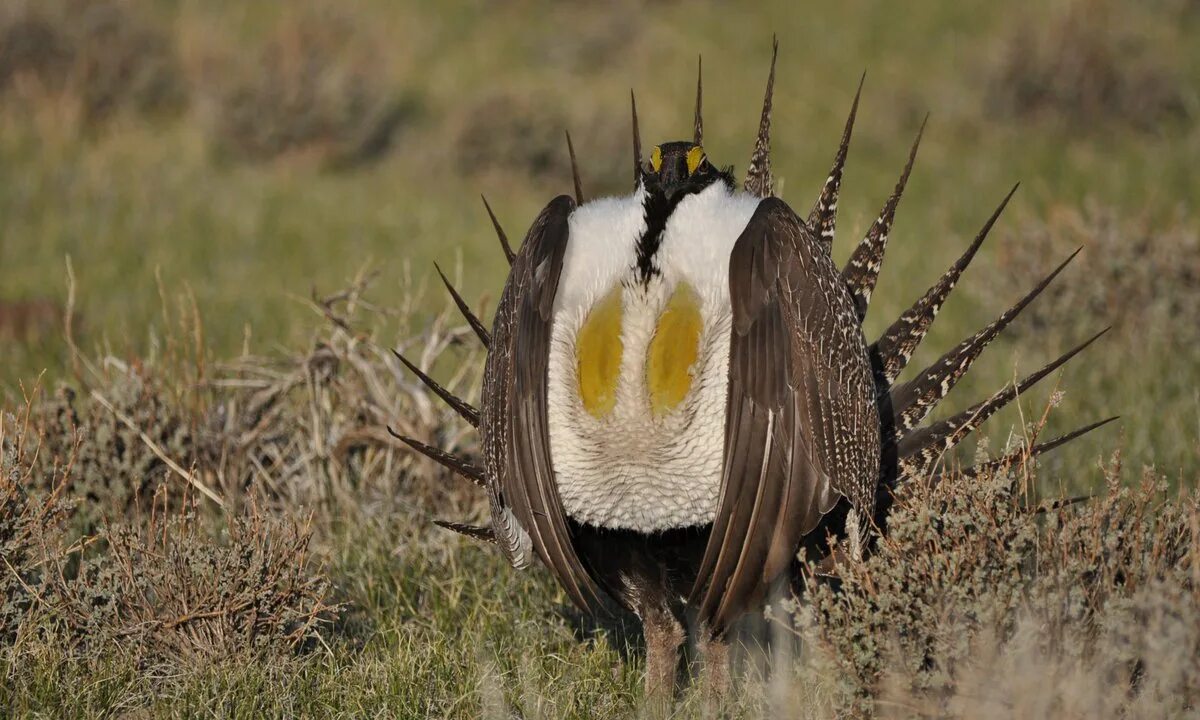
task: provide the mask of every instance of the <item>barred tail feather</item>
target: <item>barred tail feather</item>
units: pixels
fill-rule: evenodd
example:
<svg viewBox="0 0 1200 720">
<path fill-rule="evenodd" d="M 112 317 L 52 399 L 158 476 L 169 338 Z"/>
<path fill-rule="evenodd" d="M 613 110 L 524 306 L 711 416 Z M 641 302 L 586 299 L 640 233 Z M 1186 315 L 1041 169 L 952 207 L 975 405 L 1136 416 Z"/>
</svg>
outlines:
<svg viewBox="0 0 1200 720">
<path fill-rule="evenodd" d="M 388 426 L 387 431 L 394 437 L 421 454 L 431 459 L 470 481 L 477 486 L 486 487 L 486 476 L 483 469 L 465 460 L 438 448 L 428 445 L 408 436 L 396 432 Z"/>
<path fill-rule="evenodd" d="M 1020 184 L 1016 184 L 1009 192 L 984 225 L 966 251 L 928 291 L 907 311 L 900 316 L 870 348 L 870 355 L 875 365 L 877 387 L 884 393 L 891 385 L 907 364 L 913 353 L 924 337 L 944 302 L 955 286 L 962 273 L 970 263 Z"/>
<path fill-rule="evenodd" d="M 911 381 L 892 391 L 890 404 L 895 420 L 894 430 L 900 436 L 915 426 L 947 395 L 988 345 L 1057 277 L 1080 251 L 1079 248 L 1020 300 L 994 321 L 943 355 Z"/>
<path fill-rule="evenodd" d="M 1117 420 L 1120 416 L 1114 416 L 1082 427 L 1046 442 L 1035 444 L 1031 447 L 1017 449 L 999 458 L 974 465 L 962 470 L 960 474 L 965 477 L 973 477 L 983 474 L 989 474 L 1011 466 L 1055 449 L 1082 436 Z"/>
<path fill-rule="evenodd" d="M 853 252 L 841 273 L 852 295 L 860 321 L 865 317 L 871 296 L 877 283 L 896 210 L 909 178 L 928 118 L 927 114 L 910 149 L 907 161 L 892 194 L 878 217 Z M 832 215 L 829 224 L 829 241 L 832 245 L 835 215 Z M 816 214 L 824 199 L 824 193 L 812 213 Z M 833 197 L 833 206 L 836 211 L 836 188 Z M 832 172 L 826 186 L 835 179 Z M 835 165 L 840 182 L 840 166 Z M 810 216 L 810 229 L 814 225 Z M 839 158 L 844 154 L 839 150 Z"/>
<path fill-rule="evenodd" d="M 479 427 L 480 418 L 478 410 L 446 389 L 423 372 L 396 350 L 392 353 L 431 390 L 436 394 L 473 427 Z"/>
<path fill-rule="evenodd" d="M 440 527 L 463 535 L 478 541 L 490 544 L 497 544 L 498 540 L 493 529 L 489 528 L 443 520 L 435 519 L 434 523 Z"/>
<path fill-rule="evenodd" d="M 1001 390 L 989 398 L 951 417 L 932 425 L 915 430 L 899 440 L 896 453 L 899 463 L 901 476 L 914 474 L 938 459 L 942 454 L 952 448 L 994 414 L 1046 376 L 1064 364 L 1107 332 L 1106 328 L 1024 379 Z"/>
<path fill-rule="evenodd" d="M 435 268 L 460 312 L 471 327 L 486 349 L 490 349 L 491 335 L 480 320 L 470 309 L 466 303 L 450 282 L 438 264 L 435 262 Z"/>
<path fill-rule="evenodd" d="M 860 80 L 844 129 L 832 168 L 819 196 L 806 221 L 807 227 L 823 241 L 827 251 L 831 251 L 834 240 L 838 199 L 843 172 L 865 78 L 865 72 Z"/>
<path fill-rule="evenodd" d="M 774 38 L 771 65 L 760 120 L 760 125 L 744 184 L 745 191 L 760 198 L 770 197 L 773 193 L 773 183 L 770 164 L 770 128 L 775 70 L 778 51 L 778 41 Z"/>
</svg>

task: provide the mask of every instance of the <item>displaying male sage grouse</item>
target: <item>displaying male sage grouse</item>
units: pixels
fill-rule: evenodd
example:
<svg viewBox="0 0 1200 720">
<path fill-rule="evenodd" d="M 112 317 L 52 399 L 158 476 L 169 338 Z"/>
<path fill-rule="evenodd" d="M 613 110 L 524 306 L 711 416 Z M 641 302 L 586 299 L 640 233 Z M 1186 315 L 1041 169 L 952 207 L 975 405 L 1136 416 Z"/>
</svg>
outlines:
<svg viewBox="0 0 1200 720">
<path fill-rule="evenodd" d="M 641 618 L 647 642 L 647 685 L 652 691 L 672 684 L 688 616 L 695 619 L 703 661 L 719 670 L 730 623 L 760 602 L 773 582 L 787 573 L 805 536 L 842 533 L 852 561 L 862 553 L 881 498 L 900 481 L 923 473 L 984 420 L 1095 339 L 1090 339 L 1034 374 L 949 419 L 918 427 L 987 345 L 1065 266 L 1065 262 L 998 319 L 955 347 L 909 382 L 893 384 L 1010 197 L 1010 191 L 959 260 L 875 342 L 865 340 L 861 326 L 879 271 L 893 218 L 918 148 L 915 142 L 894 193 L 840 272 L 831 257 L 839 189 L 858 100 L 857 94 L 830 174 L 806 219 L 773 194 L 769 135 L 775 62 L 773 57 L 757 139 L 742 188 L 736 186 L 731 169 L 714 166 L 702 146 L 701 93 L 698 84 L 693 141 L 654 145 L 645 164 L 633 108 L 634 191 L 626 196 L 584 202 L 575 170 L 576 197 L 558 196 L 540 213 L 515 254 L 495 223 L 511 267 L 490 333 L 451 287 L 453 297 L 488 350 L 479 411 L 403 362 L 481 433 L 485 464 L 482 468 L 406 437 L 405 442 L 487 488 L 491 505 L 492 527 L 445 526 L 497 544 L 518 569 L 540 558 L 580 609 L 598 611 L 608 596 Z M 1037 454 L 1087 431 L 1090 427 L 1030 450 Z"/>
</svg>

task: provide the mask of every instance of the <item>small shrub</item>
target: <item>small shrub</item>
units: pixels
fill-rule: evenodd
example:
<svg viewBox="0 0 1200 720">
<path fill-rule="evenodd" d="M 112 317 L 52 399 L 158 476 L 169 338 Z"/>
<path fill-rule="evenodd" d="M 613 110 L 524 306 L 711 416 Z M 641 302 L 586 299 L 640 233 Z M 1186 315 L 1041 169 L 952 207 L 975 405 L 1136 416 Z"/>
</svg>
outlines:
<svg viewBox="0 0 1200 720">
<path fill-rule="evenodd" d="M 49 477 L 50 466 L 73 453 L 74 460 L 68 474 L 68 493 L 81 501 L 74 522 L 83 532 L 91 532 L 106 519 L 116 520 L 147 506 L 160 486 L 170 490 L 171 505 L 177 509 L 186 492 L 186 481 L 177 477 L 154 449 L 159 449 L 185 469 L 195 466 L 210 449 L 199 446 L 194 413 L 170 396 L 159 377 L 143 368 L 123 368 L 111 371 L 104 386 L 94 390 L 113 407 L 112 411 L 88 396 L 81 398 L 69 387 L 63 386 L 49 399 L 36 405 L 34 420 L 46 443 L 42 451 L 26 459 L 40 471 L 40 477 Z M 133 422 L 131 427 L 117 413 Z"/>
<path fill-rule="evenodd" d="M 1149 475 L 1137 488 L 1120 485 L 1116 467 L 1110 469 L 1107 493 L 1084 504 L 1042 512 L 1026 504 L 1020 482 L 1006 473 L 970 478 L 949 475 L 938 483 L 915 481 L 893 508 L 876 552 L 860 564 L 846 564 L 836 585 L 816 584 L 798 615 L 803 632 L 818 640 L 837 668 L 844 708 L 887 715 L 894 708 L 914 708 L 941 717 L 1061 716 L 1090 708 L 1082 716 L 1115 716 L 1139 707 L 1193 709 L 1200 700 L 1200 667 L 1192 650 L 1200 639 L 1194 623 L 1200 573 L 1200 502 L 1196 496 L 1169 497 L 1158 480 Z M 1104 690 L 1098 697 L 1087 694 L 1092 687 Z"/>
<path fill-rule="evenodd" d="M 1027 311 L 1029 318 L 1013 325 L 1013 331 L 1038 333 L 1067 317 L 1092 317 L 1144 342 L 1146 335 L 1162 329 L 1182 346 L 1200 339 L 1196 323 L 1178 322 L 1182 318 L 1200 317 L 1200 231 L 1177 217 L 1157 227 L 1143 220 L 1119 218 L 1114 210 L 1091 203 L 1082 209 L 1060 208 L 1051 213 L 1047 222 L 1029 222 L 998 245 L 998 260 L 1004 272 L 992 273 L 990 282 L 981 285 L 991 301 L 1005 303 L 1025 292 L 1031 279 L 1038 277 L 1074 247 L 1084 247 L 1072 272 L 1087 282 L 1059 282 L 1051 284 Z"/>
<path fill-rule="evenodd" d="M 47 560 L 60 558 L 63 553 L 63 527 L 73 506 L 64 495 L 70 473 L 70 460 L 50 464 L 47 477 L 34 478 L 37 469 L 21 460 L 29 454 L 37 455 L 43 450 L 41 439 L 29 429 L 31 406 L 26 404 L 21 416 L 7 415 L 0 417 L 0 648 L 14 642 L 18 632 L 38 603 L 42 603 Z M 31 490 L 41 487 L 46 492 L 31 495 Z"/>
<path fill-rule="evenodd" d="M 564 189 L 571 187 L 571 165 L 564 132 L 570 131 L 579 161 L 583 188 L 589 197 L 628 190 L 631 156 L 628 120 L 618 109 L 574 123 L 569 115 L 561 110 L 563 103 L 541 96 L 522 94 L 518 92 L 500 92 L 479 98 L 463 112 L 457 123 L 457 139 L 454 145 L 455 161 L 461 172 L 468 175 L 495 173 L 527 178 Z"/>
<path fill-rule="evenodd" d="M 213 131 L 217 149 L 240 160 L 263 161 L 287 155 L 310 156 L 333 166 L 346 166 L 373 159 L 388 149 L 394 134 L 416 109 L 410 99 L 400 97 L 381 71 L 383 48 L 371 42 L 365 31 L 337 17 L 307 15 L 284 19 L 254 57 L 214 80 L 215 108 Z"/>
<path fill-rule="evenodd" d="M 104 532 L 105 551 L 85 561 L 75 578 L 54 585 L 52 599 L 58 622 L 72 640 L 75 652 L 87 657 L 102 657 L 114 650 L 133 658 L 140 668 L 192 668 L 207 663 L 241 657 L 287 654 L 316 641 L 319 626 L 331 619 L 336 607 L 328 601 L 329 584 L 307 554 L 312 529 L 294 522 L 269 520 L 255 511 L 218 524 L 216 534 L 192 510 L 179 515 L 153 515 L 147 524 L 119 524 Z"/>
<path fill-rule="evenodd" d="M 0 91 L 29 91 L 67 96 L 77 103 L 83 127 L 96 126 L 120 111 L 149 114 L 175 110 L 186 101 L 187 87 L 171 36 L 135 3 L 120 0 L 49 0 L 45 2 L 22 2 L 0 14 Z"/>
<path fill-rule="evenodd" d="M 1016 117 L 1058 117 L 1077 127 L 1088 127 L 1111 121 L 1149 130 L 1166 118 L 1184 116 L 1188 110 L 1185 87 L 1168 49 L 1139 29 L 1139 9 L 1102 0 L 1071 0 L 1048 23 L 1026 18 L 1012 32 L 991 78 L 988 101 L 993 110 Z"/>
</svg>

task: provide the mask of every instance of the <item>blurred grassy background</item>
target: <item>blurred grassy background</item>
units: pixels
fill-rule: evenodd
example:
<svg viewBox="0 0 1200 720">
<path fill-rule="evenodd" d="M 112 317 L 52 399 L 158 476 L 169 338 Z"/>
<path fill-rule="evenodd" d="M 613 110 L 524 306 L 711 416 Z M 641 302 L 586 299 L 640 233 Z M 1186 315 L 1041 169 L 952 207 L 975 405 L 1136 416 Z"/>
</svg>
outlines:
<svg viewBox="0 0 1200 720">
<path fill-rule="evenodd" d="M 0 8 L 0 340 L 5 347 L 0 383 L 10 390 L 43 369 L 60 378 L 68 364 L 59 321 L 66 303 L 66 257 L 77 275 L 76 331 L 82 345 L 104 344 L 131 355 L 153 351 L 165 298 L 193 295 L 213 354 L 228 357 L 249 341 L 257 350 L 308 343 L 311 322 L 296 298 L 338 286 L 369 260 L 389 278 L 375 287 L 377 302 L 398 302 L 412 283 L 429 282 L 432 260 L 461 267 L 468 294 L 496 297 L 505 269 L 477 194 L 485 192 L 511 235 L 519 235 L 548 198 L 571 187 L 562 130 L 572 130 L 589 194 L 624 192 L 629 180 L 628 89 L 638 94 L 644 144 L 689 136 L 697 54 L 705 56 L 706 144 L 713 159 L 744 169 L 756 126 L 773 33 L 781 39 L 772 155 L 784 198 L 806 211 L 824 180 L 860 73 L 868 77 L 845 180 L 835 258 L 842 260 L 883 204 L 925 112 L 932 118 L 903 204 L 868 325 L 870 338 L 910 304 L 954 259 L 1014 180 L 1023 188 L 940 318 L 915 367 L 990 320 L 1078 244 L 1086 250 L 1055 292 L 990 351 L 953 396 L 960 408 L 1110 323 L 1116 331 L 1066 370 L 1064 403 L 1051 424 L 1059 429 L 1121 413 L 1126 458 L 1189 479 L 1200 464 L 1200 369 L 1195 350 L 1200 271 L 1196 201 L 1200 196 L 1200 4 L 1190 0 L 1146 2 L 884 3 L 853 0 L 804 11 L 793 3 L 561 2 L 296 2 L 15 0 Z M 1074 468 L 1117 444 L 1108 430 L 1054 461 Z M 1006 442 L 1016 411 L 990 423 L 993 445 Z"/>
</svg>

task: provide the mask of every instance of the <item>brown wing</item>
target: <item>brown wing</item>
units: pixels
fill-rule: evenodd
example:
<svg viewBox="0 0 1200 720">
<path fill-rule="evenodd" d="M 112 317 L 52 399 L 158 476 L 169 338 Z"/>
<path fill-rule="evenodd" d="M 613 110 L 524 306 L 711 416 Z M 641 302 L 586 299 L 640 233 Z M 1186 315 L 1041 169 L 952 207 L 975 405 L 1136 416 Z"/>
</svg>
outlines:
<svg viewBox="0 0 1200 720">
<path fill-rule="evenodd" d="M 551 201 L 535 221 L 515 258 L 497 310 L 484 379 L 481 426 L 490 487 L 493 524 L 499 541 L 512 563 L 520 568 L 529 562 L 531 549 L 549 567 L 576 605 L 588 612 L 601 607 L 599 589 L 575 552 L 558 495 L 551 460 L 547 420 L 547 373 L 553 306 L 568 238 L 568 218 L 576 205 L 570 197 L 560 196 Z"/>
<path fill-rule="evenodd" d="M 789 566 L 801 539 L 842 496 L 870 514 L 879 462 L 879 425 L 866 347 L 851 297 L 824 248 L 783 200 L 763 199 L 731 252 L 729 274 L 732 321 L 724 468 L 719 506 L 690 601 L 698 606 L 700 620 L 717 633 L 765 593 L 772 581 Z"/>
</svg>

